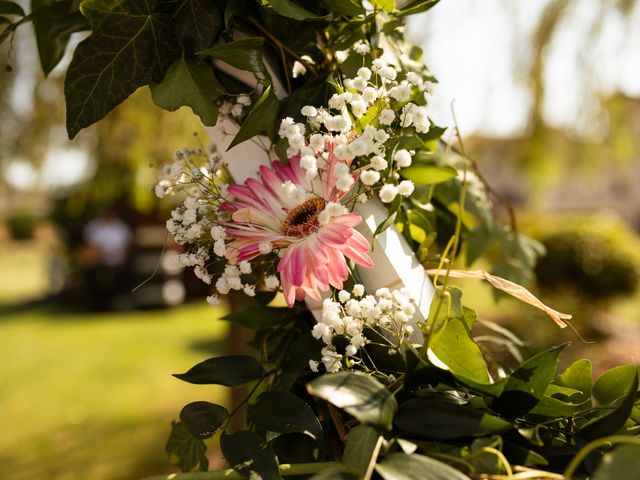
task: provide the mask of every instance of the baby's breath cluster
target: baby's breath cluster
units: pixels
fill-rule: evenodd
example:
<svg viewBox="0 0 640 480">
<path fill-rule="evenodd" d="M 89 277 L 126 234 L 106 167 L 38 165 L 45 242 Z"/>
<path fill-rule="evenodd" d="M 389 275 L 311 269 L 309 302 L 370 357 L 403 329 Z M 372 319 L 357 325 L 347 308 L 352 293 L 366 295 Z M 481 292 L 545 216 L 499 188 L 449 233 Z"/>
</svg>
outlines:
<svg viewBox="0 0 640 480">
<path fill-rule="evenodd" d="M 287 156 L 301 156 L 301 164 L 311 179 L 318 174 L 318 159 L 332 153 L 349 166 L 335 178 L 336 188 L 345 191 L 352 190 L 357 177 L 359 181 L 353 197 L 363 201 L 377 193 L 382 202 L 389 203 L 399 196 L 408 197 L 414 192 L 414 184 L 409 180 L 402 180 L 399 171 L 412 165 L 414 151 L 402 147 L 402 138 L 428 133 L 430 125 L 425 104 L 432 85 L 416 72 L 406 72 L 388 64 L 382 59 L 374 59 L 370 65 L 361 67 L 354 78 L 343 78 L 341 90 L 330 98 L 326 106 L 319 107 L 308 105 L 302 108 L 301 113 L 306 119 L 306 123 L 296 123 L 290 116 L 282 120 L 278 134 L 288 143 Z M 361 42 L 353 48 L 358 53 L 364 55 L 370 52 L 369 45 Z"/>
<path fill-rule="evenodd" d="M 346 365 L 350 367 L 359 364 L 366 368 L 366 352 L 360 349 L 368 344 L 376 344 L 388 348 L 390 354 L 396 354 L 402 346 L 406 338 L 412 334 L 414 327 L 409 324 L 417 309 L 406 288 L 391 291 L 386 288 L 380 288 L 372 295 L 365 295 L 364 285 L 356 284 L 351 292 L 340 290 L 337 295 L 337 300 L 329 299 L 324 300 L 321 319 L 314 327 L 312 333 L 315 338 L 322 339 L 326 346 L 322 350 L 322 362 L 327 372 L 336 372 Z M 334 344 L 334 337 L 342 337 L 349 341 L 341 354 Z M 367 329 L 374 329 L 383 335 L 376 335 L 375 339 L 367 338 Z M 312 360 L 309 366 L 314 371 L 318 370 L 319 362 Z"/>
<path fill-rule="evenodd" d="M 228 259 L 228 237 L 225 225 L 232 219 L 221 207 L 225 201 L 232 200 L 228 190 L 229 174 L 215 146 L 211 144 L 208 148 L 182 149 L 176 152 L 173 162 L 162 169 L 161 179 L 155 187 L 156 195 L 161 198 L 181 192 L 185 195 L 184 200 L 172 210 L 171 215 L 166 224 L 169 233 L 178 244 L 183 246 L 185 250 L 178 258 L 184 267 L 191 267 L 198 278 L 215 289 L 215 293 L 206 298 L 209 304 L 216 305 L 220 303 L 219 294 L 225 295 L 234 290 L 240 290 L 249 296 L 255 296 L 257 286 L 272 290 L 279 288 L 279 281 L 277 277 L 264 268 L 265 262 L 247 262 L 231 263 Z M 265 244 L 265 254 L 271 253 L 271 249 Z"/>
</svg>

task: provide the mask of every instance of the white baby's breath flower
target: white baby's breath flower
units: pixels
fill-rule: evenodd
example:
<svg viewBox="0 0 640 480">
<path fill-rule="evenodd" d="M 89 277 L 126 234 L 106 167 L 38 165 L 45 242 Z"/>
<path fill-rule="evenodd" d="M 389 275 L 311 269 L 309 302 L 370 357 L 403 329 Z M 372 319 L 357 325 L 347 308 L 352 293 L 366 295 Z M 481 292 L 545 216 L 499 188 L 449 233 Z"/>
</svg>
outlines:
<svg viewBox="0 0 640 480">
<path fill-rule="evenodd" d="M 309 360 L 309 367 L 312 372 L 318 372 L 319 362 L 315 360 Z"/>
<path fill-rule="evenodd" d="M 270 276 L 265 277 L 264 283 L 266 288 L 272 290 L 278 288 L 279 284 L 279 280 L 277 276 L 273 275 L 268 275 Z"/>
<path fill-rule="evenodd" d="M 389 109 L 383 109 L 380 114 L 378 118 L 379 121 L 381 125 L 389 125 L 394 121 L 395 117 L 395 113 L 393 110 Z"/>
<path fill-rule="evenodd" d="M 351 103 L 351 110 L 354 115 L 358 118 L 362 117 L 365 113 L 367 109 L 367 103 L 363 100 L 357 100 Z"/>
<path fill-rule="evenodd" d="M 250 96 L 246 94 L 240 94 L 237 98 L 237 103 L 244 106 L 250 106 L 252 102 Z"/>
<path fill-rule="evenodd" d="M 248 274 L 252 273 L 252 269 L 251 264 L 247 261 L 240 261 L 238 265 L 239 269 L 242 274 Z"/>
<path fill-rule="evenodd" d="M 335 51 L 335 58 L 338 64 L 340 64 L 344 62 L 348 57 L 348 53 L 349 52 L 345 51 L 337 50 L 339 51 Z"/>
<path fill-rule="evenodd" d="M 243 289 L 243 291 L 247 296 L 251 297 L 255 297 L 255 288 L 253 285 L 247 284 L 246 284 Z"/>
<path fill-rule="evenodd" d="M 352 175 L 348 174 L 344 174 L 339 177 L 336 182 L 336 188 L 337 188 L 342 191 L 346 191 L 350 190 L 350 189 L 354 183 L 354 179 Z"/>
<path fill-rule="evenodd" d="M 313 117 L 317 116 L 318 112 L 316 108 L 312 106 L 308 105 L 305 105 L 301 110 L 301 114 L 306 117 Z"/>
<path fill-rule="evenodd" d="M 378 91 L 374 88 L 369 86 L 364 89 L 362 94 L 364 101 L 368 103 L 369 104 L 373 103 L 377 98 L 378 96 Z"/>
<path fill-rule="evenodd" d="M 362 294 L 363 296 L 365 290 L 363 285 L 361 284 L 355 284 L 352 290 L 353 295 L 357 297 L 362 297 Z"/>
<path fill-rule="evenodd" d="M 405 180 L 401 182 L 400 183 L 397 188 L 399 194 L 406 197 L 410 196 L 413 192 L 415 188 L 413 182 L 409 180 Z"/>
<path fill-rule="evenodd" d="M 405 149 L 400 149 L 395 152 L 394 157 L 394 161 L 396 165 L 402 168 L 405 168 L 410 166 L 412 162 L 411 154 Z"/>
<path fill-rule="evenodd" d="M 381 171 L 382 170 L 386 169 L 388 165 L 388 163 L 382 156 L 376 155 L 371 160 L 371 164 L 375 170 Z"/>
<path fill-rule="evenodd" d="M 206 297 L 206 300 L 209 305 L 216 306 L 220 304 L 221 302 L 220 297 L 219 299 L 218 295 L 213 294 L 211 295 Z"/>
<path fill-rule="evenodd" d="M 269 242 L 263 242 L 259 244 L 259 252 L 264 255 L 271 253 L 273 250 L 273 245 Z"/>
<path fill-rule="evenodd" d="M 340 290 L 338 294 L 339 301 L 342 303 L 346 303 L 350 298 L 351 297 L 350 293 L 344 290 Z"/>
<path fill-rule="evenodd" d="M 386 184 L 380 189 L 379 196 L 383 203 L 389 203 L 393 201 L 397 195 L 398 191 L 396 186 L 392 184 Z"/>
<path fill-rule="evenodd" d="M 360 41 L 354 45 L 354 48 L 355 52 L 361 55 L 366 55 L 370 50 L 370 46 L 365 43 L 361 41 Z"/>
<path fill-rule="evenodd" d="M 360 179 L 363 184 L 367 186 L 372 186 L 380 180 L 380 173 L 375 170 L 364 170 L 360 175 Z"/>
<path fill-rule="evenodd" d="M 306 74 L 307 70 L 305 66 L 300 62 L 299 61 L 295 61 L 292 70 L 292 74 L 293 78 L 297 78 Z"/>
<path fill-rule="evenodd" d="M 219 225 L 212 226 L 210 232 L 213 239 L 214 240 L 223 240 L 226 236 L 225 228 Z"/>
<path fill-rule="evenodd" d="M 379 72 L 380 77 L 384 79 L 392 81 L 395 80 L 396 76 L 397 76 L 397 72 L 394 68 L 390 66 L 386 66 L 386 67 L 381 68 Z"/>
<path fill-rule="evenodd" d="M 368 81 L 371 77 L 372 73 L 370 69 L 366 67 L 361 67 L 357 72 L 358 77 L 362 78 L 366 81 Z"/>
</svg>

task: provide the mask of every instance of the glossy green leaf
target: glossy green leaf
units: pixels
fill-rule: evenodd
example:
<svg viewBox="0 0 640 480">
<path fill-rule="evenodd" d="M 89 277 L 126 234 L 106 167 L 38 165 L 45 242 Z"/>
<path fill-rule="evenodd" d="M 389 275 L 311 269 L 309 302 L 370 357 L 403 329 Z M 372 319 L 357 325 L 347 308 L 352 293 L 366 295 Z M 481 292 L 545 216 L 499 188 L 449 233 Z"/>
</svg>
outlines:
<svg viewBox="0 0 640 480">
<path fill-rule="evenodd" d="M 326 374 L 311 381 L 307 386 L 308 391 L 313 395 L 321 398 L 346 411 L 362 423 L 380 427 L 386 430 L 391 430 L 393 417 L 397 409 L 397 403 L 394 396 L 381 384 L 374 378 L 350 372 L 340 372 L 335 374 Z"/>
<path fill-rule="evenodd" d="M 403 453 L 394 453 L 385 457 L 383 461 L 377 464 L 375 468 L 384 480 L 470 480 L 469 477 L 458 470 L 442 462 L 426 456 L 415 454 L 408 455 Z"/>
<path fill-rule="evenodd" d="M 205 49 L 211 47 L 216 39 L 221 28 L 222 24 L 221 14 L 216 6 L 213 2 L 206 0 L 185 0 L 179 4 L 178 8 L 174 13 L 174 23 L 177 40 L 182 48 L 188 51 L 193 52 Z"/>
<path fill-rule="evenodd" d="M 186 382 L 196 384 L 214 384 L 228 386 L 232 387 L 245 384 L 251 381 L 259 379 L 263 374 L 263 367 L 255 358 L 244 355 L 235 355 L 208 359 L 196 365 L 184 374 L 174 374 L 175 377 Z"/>
<path fill-rule="evenodd" d="M 638 375 L 638 367 L 634 365 L 622 365 L 609 370 L 601 375 L 593 386 L 593 395 L 599 404 L 603 405 L 608 404 L 628 394 L 629 386 L 632 382 L 634 377 Z"/>
<path fill-rule="evenodd" d="M 590 440 L 614 434 L 623 428 L 630 416 L 637 397 L 638 385 L 638 377 L 635 366 L 631 368 L 623 370 L 616 376 L 616 382 L 622 379 L 626 376 L 627 380 L 626 387 L 626 393 L 621 397 L 615 399 L 609 403 L 599 404 L 599 415 L 586 423 L 577 434 L 581 437 Z M 601 388 L 597 382 L 594 386 L 594 397 Z M 612 396 L 603 392 L 600 397 L 602 399 L 612 398 Z"/>
<path fill-rule="evenodd" d="M 244 430 L 228 435 L 223 433 L 220 440 L 222 452 L 225 458 L 232 468 L 243 475 L 249 477 L 253 475 L 264 480 L 269 480 L 280 479 L 279 469 L 277 459 L 274 451 L 268 446 L 262 447 L 262 440 L 256 433 Z"/>
<path fill-rule="evenodd" d="M 397 14 L 398 17 L 402 17 L 419 13 L 426 11 L 435 6 L 440 0 L 415 0 L 402 7 Z"/>
<path fill-rule="evenodd" d="M 459 405 L 441 398 L 433 397 L 409 399 L 400 405 L 394 419 L 394 425 L 401 431 L 411 437 L 435 440 L 449 440 L 504 432 L 512 427 L 510 423 L 483 411 L 466 405 Z"/>
<path fill-rule="evenodd" d="M 591 480 L 640 480 L 640 445 L 626 444 L 622 444 L 616 446 L 609 452 L 604 455 L 597 468 Z"/>
<path fill-rule="evenodd" d="M 37 44 L 40 63 L 46 77 L 61 60 L 65 52 L 71 33 L 90 29 L 89 23 L 86 18 L 78 11 L 74 9 L 75 2 L 71 0 L 48 2 L 41 0 L 33 0 L 32 5 L 32 20 Z"/>
<path fill-rule="evenodd" d="M 343 456 L 343 462 L 349 467 L 358 472 L 361 478 L 365 477 L 366 472 L 370 471 L 372 464 L 375 464 L 382 440 L 380 433 L 376 428 L 366 425 L 358 425 L 350 430 L 347 439 Z"/>
<path fill-rule="evenodd" d="M 243 308 L 235 309 L 220 319 L 238 324 L 251 329 L 261 329 L 270 328 L 284 323 L 296 317 L 297 312 L 289 308 L 272 307 L 268 307 L 261 305 L 251 305 Z"/>
<path fill-rule="evenodd" d="M 101 119 L 139 87 L 154 81 L 159 81 L 178 54 L 175 44 L 171 17 L 166 14 L 153 12 L 153 4 L 143 0 L 132 0 L 126 3 L 127 11 L 120 11 L 101 16 L 102 20 L 94 24 L 92 35 L 81 42 L 76 48 L 65 78 L 65 96 L 67 108 L 67 130 L 70 138 L 74 138 L 80 130 Z M 83 2 L 83 12 L 94 12 L 88 15 L 95 20 L 99 14 L 91 9 L 98 8 L 94 3 Z"/>
<path fill-rule="evenodd" d="M 311 480 L 358 480 L 363 478 L 347 470 L 347 467 L 333 467 L 314 475 L 308 479 Z"/>
<path fill-rule="evenodd" d="M 263 53 L 264 37 L 250 37 L 220 45 L 197 52 L 200 55 L 213 57 L 223 61 L 239 69 L 254 72 L 265 72 L 266 70 L 263 61 Z"/>
<path fill-rule="evenodd" d="M 153 100 L 159 107 L 170 111 L 174 111 L 183 106 L 189 106 L 200 118 L 204 125 L 214 126 L 218 116 L 218 108 L 216 102 L 223 91 L 223 87 L 216 78 L 210 66 L 198 63 L 194 60 L 182 57 L 169 68 L 162 82 L 152 84 L 150 88 Z"/>
<path fill-rule="evenodd" d="M 204 439 L 209 438 L 218 430 L 229 415 L 227 410 L 222 406 L 212 403 L 204 401 L 191 402 L 183 408 L 180 413 L 180 419 L 185 427 L 194 437 Z"/>
<path fill-rule="evenodd" d="M 224 14 L 224 20 L 225 28 L 227 31 L 231 28 L 233 21 L 235 17 L 244 17 L 248 13 L 249 9 L 247 4 L 247 0 L 229 0 L 226 6 Z"/>
<path fill-rule="evenodd" d="M 15 15 L 24 17 L 25 13 L 22 7 L 18 4 L 14 2 L 5 0 L 0 0 L 0 15 Z"/>
<path fill-rule="evenodd" d="M 451 373 L 456 377 L 460 377 L 472 380 L 479 383 L 489 384 L 490 380 L 486 364 L 479 348 L 470 336 L 470 334 L 463 320 L 459 318 L 454 318 L 448 320 L 445 326 L 437 332 L 431 344 L 430 348 L 440 361 L 446 365 Z M 445 305 L 442 309 L 447 310 Z"/>
<path fill-rule="evenodd" d="M 254 404 L 249 406 L 248 413 L 249 420 L 266 430 L 279 433 L 304 433 L 315 439 L 321 446 L 324 441 L 322 426 L 310 406 L 298 396 L 286 391 L 271 390 L 261 393 Z"/>
<path fill-rule="evenodd" d="M 271 6 L 279 15 L 301 21 L 320 20 L 326 19 L 328 17 L 319 16 L 312 12 L 304 8 L 290 0 L 268 0 L 268 2 Z"/>
<path fill-rule="evenodd" d="M 418 184 L 436 184 L 456 177 L 457 173 L 456 169 L 450 166 L 445 165 L 441 166 L 423 163 L 414 163 L 410 166 L 401 170 L 400 169 L 400 174 L 404 177 Z"/>
<path fill-rule="evenodd" d="M 561 345 L 544 351 L 531 358 L 517 368 L 510 376 L 501 394 L 493 404 L 494 409 L 509 417 L 517 417 L 531 410 L 542 397 L 553 377 L 560 353 L 566 345 Z"/>
<path fill-rule="evenodd" d="M 395 2 L 395 0 L 371 0 L 372 5 L 377 8 L 382 10 L 388 13 L 392 12 L 395 8 L 396 7 Z"/>
<path fill-rule="evenodd" d="M 401 195 L 397 195 L 395 199 L 391 203 L 388 208 L 388 215 L 386 219 L 379 224 L 374 232 L 373 237 L 374 238 L 386 230 L 395 223 L 396 218 L 399 210 L 403 203 L 403 199 Z"/>
<path fill-rule="evenodd" d="M 208 460 L 205 454 L 206 450 L 206 446 L 202 440 L 193 436 L 186 428 L 182 422 L 172 422 L 172 429 L 168 440 L 165 449 L 172 464 L 177 465 L 183 472 L 198 471 L 206 471 L 208 468 Z"/>
<path fill-rule="evenodd" d="M 349 16 L 359 15 L 365 13 L 366 11 L 360 2 L 353 0 L 321 0 L 322 2 L 327 8 L 329 10 L 340 15 Z"/>
<path fill-rule="evenodd" d="M 575 398 L 575 401 L 578 402 L 590 400 L 591 396 L 592 386 L 593 381 L 592 376 L 592 365 L 590 361 L 586 359 L 582 359 L 576 361 L 563 371 L 554 382 L 558 385 L 575 389 L 583 393 L 580 398 Z"/>
<path fill-rule="evenodd" d="M 265 89 L 265 90 L 258 101 L 255 104 L 242 124 L 238 132 L 231 143 L 229 149 L 242 142 L 248 140 L 261 133 L 269 130 L 273 127 L 279 111 L 279 103 L 270 86 Z"/>
</svg>

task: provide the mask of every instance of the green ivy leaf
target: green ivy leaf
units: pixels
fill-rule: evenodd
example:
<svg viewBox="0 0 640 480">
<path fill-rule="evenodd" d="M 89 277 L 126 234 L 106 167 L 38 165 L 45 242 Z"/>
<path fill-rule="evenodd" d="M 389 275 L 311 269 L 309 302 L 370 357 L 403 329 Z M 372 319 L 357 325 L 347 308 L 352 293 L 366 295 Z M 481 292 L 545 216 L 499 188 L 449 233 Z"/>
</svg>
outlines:
<svg viewBox="0 0 640 480">
<path fill-rule="evenodd" d="M 180 413 L 180 419 L 185 427 L 194 437 L 202 439 L 210 438 L 220 427 L 229 415 L 227 410 L 222 406 L 212 403 L 204 401 L 191 402 L 183 408 Z"/>
<path fill-rule="evenodd" d="M 411 437 L 438 440 L 449 440 L 461 438 L 501 433 L 511 428 L 510 423 L 479 409 L 453 403 L 440 398 L 428 398 L 412 398 L 401 404 L 394 419 L 394 425 L 404 433 Z"/>
<path fill-rule="evenodd" d="M 171 463 L 178 466 L 183 472 L 198 471 L 206 471 L 208 468 L 208 460 L 205 454 L 206 450 L 206 446 L 202 440 L 193 436 L 185 427 L 182 422 L 172 422 L 172 429 L 166 445 L 165 450 L 169 456 Z"/>
<path fill-rule="evenodd" d="M 375 464 L 380 446 L 382 441 L 382 437 L 377 429 L 367 425 L 358 425 L 350 430 L 347 439 L 343 456 L 343 462 L 349 467 L 358 472 L 361 478 L 366 478 L 366 474 L 371 468 L 372 464 Z"/>
<path fill-rule="evenodd" d="M 553 377 L 560 353 L 567 345 L 563 344 L 544 351 L 532 357 L 517 368 L 510 376 L 501 394 L 493 404 L 495 410 L 509 417 L 517 417 L 531 410 L 539 401 L 542 397 Z"/>
<path fill-rule="evenodd" d="M 22 7 L 19 5 L 17 3 L 5 0 L 0 0 L 0 15 L 15 15 L 23 17 L 26 15 Z"/>
<path fill-rule="evenodd" d="M 230 435 L 223 433 L 220 440 L 222 452 L 225 458 L 232 468 L 243 475 L 249 477 L 252 473 L 265 480 L 281 479 L 277 460 L 274 450 L 269 446 L 261 447 L 262 440 L 256 433 L 244 430 L 236 432 Z"/>
<path fill-rule="evenodd" d="M 629 480 L 640 480 L 640 445 L 627 444 L 623 444 L 614 447 L 614 449 L 604 455 L 597 468 L 592 478 L 594 480 L 618 480 L 622 479 Z"/>
<path fill-rule="evenodd" d="M 290 0 L 268 0 L 268 2 L 271 6 L 279 15 L 301 21 L 325 20 L 329 17 L 319 16 L 312 12 L 298 5 Z"/>
<path fill-rule="evenodd" d="M 238 386 L 260 378 L 263 374 L 263 367 L 255 358 L 244 355 L 235 355 L 208 359 L 191 368 L 190 370 L 182 374 L 174 374 L 173 376 L 188 383 L 197 384 L 211 384 L 222 385 L 232 387 Z"/>
<path fill-rule="evenodd" d="M 265 73 L 266 71 L 263 61 L 263 53 L 264 37 L 251 37 L 227 43 L 203 50 L 197 52 L 198 55 L 209 56 L 219 59 L 239 69 L 254 72 L 260 72 Z"/>
<path fill-rule="evenodd" d="M 350 372 L 340 372 L 333 374 L 327 374 L 315 379 L 307 385 L 308 393 L 321 398 L 346 411 L 362 423 L 380 427 L 386 430 L 391 430 L 393 417 L 397 409 L 397 403 L 394 396 L 381 384 L 373 378 L 363 375 Z"/>
<path fill-rule="evenodd" d="M 152 83 L 150 87 L 153 100 L 159 107 L 170 111 L 174 111 L 183 106 L 189 106 L 200 118 L 203 124 L 210 126 L 215 125 L 218 115 L 218 108 L 216 102 L 223 91 L 223 87 L 218 81 L 210 67 L 204 64 L 199 64 L 195 60 L 182 57 L 170 66 L 164 78 L 160 83 Z"/>
<path fill-rule="evenodd" d="M 75 3 L 70 0 L 66 1 L 46 2 L 42 0 L 33 0 L 32 5 L 32 20 L 37 44 L 40 63 L 46 77 L 61 60 L 65 52 L 70 37 L 72 33 L 89 29 L 89 24 L 84 16 L 77 10 L 73 10 Z"/>
<path fill-rule="evenodd" d="M 248 10 L 247 0 L 230 0 L 227 4 L 225 9 L 224 16 L 224 22 L 226 31 L 229 31 L 232 25 L 233 19 L 236 17 L 243 17 L 247 14 Z"/>
<path fill-rule="evenodd" d="M 153 80 L 159 81 L 178 54 L 173 36 L 172 19 L 168 14 L 152 12 L 153 4 L 144 0 L 132 0 L 124 4 L 119 4 L 118 10 L 101 10 L 104 6 L 97 2 L 83 2 L 83 11 L 93 24 L 93 34 L 77 46 L 65 78 L 65 94 L 67 109 L 67 130 L 70 138 L 75 137 L 79 131 L 101 119 L 139 87 L 147 84 Z"/>
<path fill-rule="evenodd" d="M 175 13 L 174 21 L 176 36 L 181 47 L 189 51 L 196 51 L 205 49 L 211 47 L 215 41 L 222 25 L 222 21 L 220 13 L 215 4 L 207 0 L 187 0 L 182 2 Z"/>
<path fill-rule="evenodd" d="M 249 406 L 248 413 L 249 420 L 269 431 L 280 433 L 302 433 L 310 436 L 316 440 L 319 445 L 323 445 L 324 441 L 322 426 L 310 406 L 300 398 L 291 392 L 273 390 L 261 393 L 254 404 Z"/>
<path fill-rule="evenodd" d="M 279 109 L 279 103 L 270 86 L 265 89 L 265 90 L 248 115 L 228 148 L 229 149 L 265 131 L 270 130 L 273 126 L 277 117 Z"/>
<path fill-rule="evenodd" d="M 392 453 L 384 458 L 384 460 L 376 465 L 376 471 L 381 475 L 384 480 L 470 480 L 468 477 L 458 470 L 442 462 L 426 456 L 415 454 L 408 455 L 403 453 Z"/>
<path fill-rule="evenodd" d="M 436 5 L 440 0 L 416 0 L 409 3 L 399 10 L 396 16 L 401 17 L 423 12 L 428 10 Z"/>
</svg>

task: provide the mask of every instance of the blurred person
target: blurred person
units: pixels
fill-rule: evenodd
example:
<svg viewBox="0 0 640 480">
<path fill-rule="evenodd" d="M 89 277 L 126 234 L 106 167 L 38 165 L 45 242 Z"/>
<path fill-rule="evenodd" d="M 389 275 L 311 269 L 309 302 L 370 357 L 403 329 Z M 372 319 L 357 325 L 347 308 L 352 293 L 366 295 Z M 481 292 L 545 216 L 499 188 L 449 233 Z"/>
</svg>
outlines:
<svg viewBox="0 0 640 480">
<path fill-rule="evenodd" d="M 84 245 L 78 250 L 78 262 L 83 268 L 86 285 L 89 291 L 91 306 L 98 309 L 111 309 L 118 294 L 126 292 L 128 285 L 128 263 L 132 238 L 132 231 L 126 222 L 122 220 L 115 210 L 107 209 L 100 216 L 87 224 L 83 231 Z"/>
</svg>

